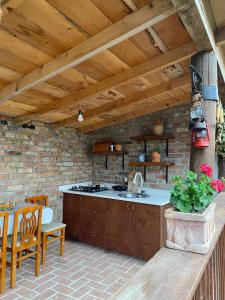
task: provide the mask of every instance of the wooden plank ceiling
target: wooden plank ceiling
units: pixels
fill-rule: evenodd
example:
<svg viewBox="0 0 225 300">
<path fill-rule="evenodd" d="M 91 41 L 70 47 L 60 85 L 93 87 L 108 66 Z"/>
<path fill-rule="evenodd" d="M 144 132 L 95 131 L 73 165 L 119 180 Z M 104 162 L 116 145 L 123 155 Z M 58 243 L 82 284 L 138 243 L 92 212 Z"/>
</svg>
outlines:
<svg viewBox="0 0 225 300">
<path fill-rule="evenodd" d="M 2 8 L 3 13 L 0 28 L 0 114 L 13 118 L 13 122 L 19 125 L 31 121 L 41 121 L 52 124 L 56 128 L 67 126 L 75 126 L 85 132 L 120 122 L 190 101 L 190 83 L 188 66 L 190 58 L 197 50 L 177 13 L 169 0 L 54 0 L 9 0 L 3 1 Z M 78 109 L 82 109 L 85 118 L 83 122 L 77 122 Z"/>
</svg>

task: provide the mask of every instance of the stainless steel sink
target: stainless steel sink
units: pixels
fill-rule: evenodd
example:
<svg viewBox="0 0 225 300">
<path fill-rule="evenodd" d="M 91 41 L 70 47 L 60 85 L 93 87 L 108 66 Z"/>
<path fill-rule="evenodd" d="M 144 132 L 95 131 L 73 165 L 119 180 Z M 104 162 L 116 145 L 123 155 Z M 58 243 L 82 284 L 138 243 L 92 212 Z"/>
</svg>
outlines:
<svg viewBox="0 0 225 300">
<path fill-rule="evenodd" d="M 127 192 L 129 193 L 120 193 L 119 196 L 125 198 L 146 198 L 150 197 L 150 196 L 144 193 L 142 194 L 135 193 L 131 193 Z"/>
</svg>

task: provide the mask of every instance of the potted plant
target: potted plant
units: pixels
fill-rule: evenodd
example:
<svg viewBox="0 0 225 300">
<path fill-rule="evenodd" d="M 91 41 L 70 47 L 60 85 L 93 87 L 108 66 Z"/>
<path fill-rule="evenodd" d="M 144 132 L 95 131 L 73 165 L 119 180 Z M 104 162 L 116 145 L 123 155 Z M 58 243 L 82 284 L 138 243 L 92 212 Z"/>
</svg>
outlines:
<svg viewBox="0 0 225 300">
<path fill-rule="evenodd" d="M 161 160 L 161 151 L 159 145 L 151 154 L 151 158 L 152 162 L 160 162 Z"/>
<path fill-rule="evenodd" d="M 212 168 L 206 164 L 201 164 L 201 176 L 189 170 L 185 179 L 179 176 L 174 177 L 173 180 L 174 185 L 171 191 L 170 201 L 173 206 L 165 211 L 165 215 L 167 226 L 167 239 L 166 243 L 167 247 L 182 250 L 205 254 L 208 252 L 215 230 L 214 216 L 215 204 L 213 201 L 216 192 L 221 192 L 224 188 L 224 179 L 221 181 L 217 179 L 212 179 Z"/>
</svg>

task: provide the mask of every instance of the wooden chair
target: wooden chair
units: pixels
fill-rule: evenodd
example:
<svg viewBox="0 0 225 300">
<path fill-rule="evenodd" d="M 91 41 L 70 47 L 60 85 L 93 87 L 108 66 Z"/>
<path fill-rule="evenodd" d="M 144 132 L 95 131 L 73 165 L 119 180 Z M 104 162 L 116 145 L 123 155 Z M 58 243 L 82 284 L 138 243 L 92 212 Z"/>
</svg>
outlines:
<svg viewBox="0 0 225 300">
<path fill-rule="evenodd" d="M 5 289 L 6 277 L 6 265 L 7 247 L 7 241 L 8 223 L 8 219 L 9 213 L 7 212 L 0 212 L 0 219 L 2 220 L 2 224 L 0 226 L 1 241 L 0 250 L 0 293 L 3 293 Z"/>
<path fill-rule="evenodd" d="M 30 257 L 35 256 L 35 275 L 38 276 L 40 272 L 40 252 L 41 232 L 42 206 L 38 205 L 26 207 L 16 210 L 14 213 L 14 217 L 13 234 L 8 239 L 7 245 L 7 249 L 11 254 L 11 261 L 10 263 L 11 267 L 11 271 L 10 284 L 11 288 L 15 288 L 16 284 L 16 271 L 17 263 L 19 267 L 22 261 Z"/>
<path fill-rule="evenodd" d="M 34 196 L 26 198 L 25 200 L 27 203 L 31 203 L 37 205 L 48 206 L 48 196 L 46 195 L 37 195 L 39 196 Z"/>
<path fill-rule="evenodd" d="M 56 240 L 60 240 L 60 255 L 63 256 L 64 254 L 65 231 L 66 224 L 60 223 L 53 223 L 53 222 L 49 224 L 43 224 L 42 227 L 41 234 L 42 254 L 42 265 L 44 265 L 46 257 L 46 253 L 49 242 L 50 243 Z M 38 195 L 40 196 L 35 196 L 27 198 L 26 199 L 25 201 L 31 203 L 38 203 L 44 206 L 48 206 L 48 196 L 46 195 Z"/>
</svg>

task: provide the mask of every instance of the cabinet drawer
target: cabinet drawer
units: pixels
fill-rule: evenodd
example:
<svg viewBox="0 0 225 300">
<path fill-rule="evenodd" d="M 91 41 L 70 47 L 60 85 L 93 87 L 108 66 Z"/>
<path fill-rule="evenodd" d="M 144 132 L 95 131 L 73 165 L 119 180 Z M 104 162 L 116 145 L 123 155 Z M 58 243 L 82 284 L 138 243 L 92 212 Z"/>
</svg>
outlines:
<svg viewBox="0 0 225 300">
<path fill-rule="evenodd" d="M 106 200 L 101 198 L 89 196 L 84 196 L 86 197 L 82 197 L 83 203 L 83 208 L 85 211 L 88 210 L 92 210 L 105 211 L 106 205 Z"/>
<path fill-rule="evenodd" d="M 101 219 L 105 218 L 105 211 L 98 208 L 86 207 L 87 208 L 83 209 L 83 213 L 85 216 L 89 216 L 89 218 L 97 218 Z"/>
<path fill-rule="evenodd" d="M 83 232 L 83 241 L 89 244 L 90 244 L 100 247 L 104 247 L 105 245 L 105 238 L 103 234 L 98 234 L 91 232 L 85 232 L 87 231 Z"/>
<path fill-rule="evenodd" d="M 99 215 L 92 216 L 86 215 L 84 217 L 83 223 L 83 227 L 84 231 L 91 232 L 97 234 L 104 234 L 105 232 L 105 223 L 104 218 L 99 217 Z"/>
<path fill-rule="evenodd" d="M 132 249 L 132 245 L 130 244 L 129 240 L 118 238 L 120 237 L 107 236 L 106 234 L 105 239 L 105 248 L 108 250 L 113 251 L 117 251 L 128 255 L 132 255 L 133 253 Z"/>
</svg>

